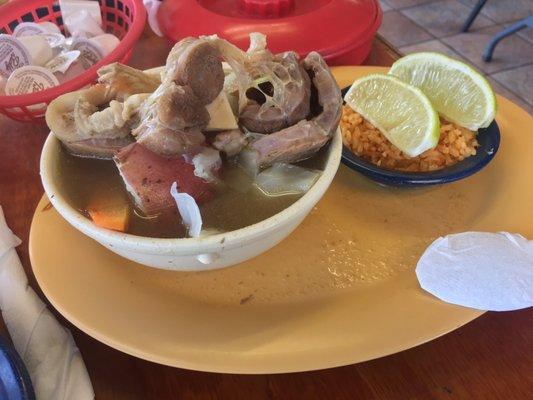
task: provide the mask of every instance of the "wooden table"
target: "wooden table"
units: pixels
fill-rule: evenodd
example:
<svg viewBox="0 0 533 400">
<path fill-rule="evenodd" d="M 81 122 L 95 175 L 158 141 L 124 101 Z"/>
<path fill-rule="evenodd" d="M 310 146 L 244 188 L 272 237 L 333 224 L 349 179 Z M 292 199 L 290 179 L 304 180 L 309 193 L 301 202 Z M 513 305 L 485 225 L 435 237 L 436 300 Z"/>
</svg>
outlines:
<svg viewBox="0 0 533 400">
<path fill-rule="evenodd" d="M 278 375 L 229 375 L 188 371 L 154 364 L 119 352 L 91 338 L 70 324 L 56 313 L 59 319 L 70 328 L 85 360 L 98 400 L 177 399 L 377 399 L 530 399 L 533 392 L 533 324 L 533 309 L 515 312 L 488 313 L 458 330 L 431 342 L 397 354 L 360 364 L 321 371 Z M 3 207 L 9 225 L 24 242 L 17 250 L 32 286 L 44 298 L 33 276 L 28 255 L 28 237 L 33 212 L 43 192 L 39 177 L 39 156 L 48 131 L 47 126 L 16 123 L 2 116 L 0 120 L 0 203 Z M 136 48 L 130 65 L 145 68 L 161 65 L 170 47 L 168 43 L 146 31 Z M 370 65 L 390 65 L 399 54 L 378 37 L 366 63 Z M 7 330 L 0 318 L 0 334 L 7 335 Z"/>
</svg>

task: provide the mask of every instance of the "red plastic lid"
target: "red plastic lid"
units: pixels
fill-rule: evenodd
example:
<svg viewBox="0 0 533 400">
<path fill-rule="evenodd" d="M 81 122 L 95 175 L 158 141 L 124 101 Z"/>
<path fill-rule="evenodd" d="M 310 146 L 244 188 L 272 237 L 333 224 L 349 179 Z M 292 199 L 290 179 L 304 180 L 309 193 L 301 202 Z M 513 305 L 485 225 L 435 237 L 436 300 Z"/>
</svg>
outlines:
<svg viewBox="0 0 533 400">
<path fill-rule="evenodd" d="M 249 46 L 249 32 L 261 32 L 267 35 L 268 48 L 275 52 L 291 49 L 296 51 L 302 56 L 313 50 L 319 51 L 327 60 L 332 60 L 350 52 L 355 48 L 370 41 L 377 30 L 381 21 L 381 10 L 376 0 L 164 0 L 159 10 L 158 19 L 163 33 L 174 42 L 188 36 L 216 34 L 245 50 Z"/>
</svg>

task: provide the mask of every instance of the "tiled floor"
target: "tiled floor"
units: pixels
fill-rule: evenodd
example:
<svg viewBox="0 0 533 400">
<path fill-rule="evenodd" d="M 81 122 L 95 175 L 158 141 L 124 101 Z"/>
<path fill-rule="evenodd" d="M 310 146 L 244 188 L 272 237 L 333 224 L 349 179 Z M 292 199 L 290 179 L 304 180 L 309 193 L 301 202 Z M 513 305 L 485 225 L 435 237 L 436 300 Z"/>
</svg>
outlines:
<svg viewBox="0 0 533 400">
<path fill-rule="evenodd" d="M 437 51 L 470 63 L 487 76 L 496 91 L 526 109 L 529 113 L 533 115 L 533 29 L 526 28 L 520 32 L 501 41 L 496 48 L 492 62 L 488 63 L 483 61 L 481 55 L 490 38 L 495 34 L 518 20 L 533 14 L 533 0 L 488 0 L 486 4 L 467 33 L 461 33 L 460 28 L 477 0 L 380 0 L 384 14 L 382 25 L 378 33 L 405 54 L 422 51 Z"/>
</svg>

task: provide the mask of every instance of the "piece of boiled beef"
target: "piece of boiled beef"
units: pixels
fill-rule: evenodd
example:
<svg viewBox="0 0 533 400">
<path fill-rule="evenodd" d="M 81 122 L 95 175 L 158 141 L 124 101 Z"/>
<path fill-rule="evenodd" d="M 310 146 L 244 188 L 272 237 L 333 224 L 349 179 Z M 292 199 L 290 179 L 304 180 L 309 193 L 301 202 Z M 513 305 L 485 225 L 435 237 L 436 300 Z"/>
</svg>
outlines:
<svg viewBox="0 0 533 400">
<path fill-rule="evenodd" d="M 175 157 L 166 157 L 156 154 L 136 142 L 118 151 L 114 159 L 128 191 L 134 200 L 137 207 L 147 215 L 151 215 L 169 210 L 175 209 L 176 205 L 169 191 L 173 182 L 177 182 L 179 192 L 187 193 L 193 197 L 199 205 L 212 199 L 214 193 L 212 184 L 194 174 L 195 167 L 181 156 Z"/>
<path fill-rule="evenodd" d="M 211 144 L 214 148 L 224 153 L 229 157 L 237 155 L 247 144 L 247 140 L 243 132 L 239 129 L 234 129 L 218 132 L 214 137 Z"/>
</svg>

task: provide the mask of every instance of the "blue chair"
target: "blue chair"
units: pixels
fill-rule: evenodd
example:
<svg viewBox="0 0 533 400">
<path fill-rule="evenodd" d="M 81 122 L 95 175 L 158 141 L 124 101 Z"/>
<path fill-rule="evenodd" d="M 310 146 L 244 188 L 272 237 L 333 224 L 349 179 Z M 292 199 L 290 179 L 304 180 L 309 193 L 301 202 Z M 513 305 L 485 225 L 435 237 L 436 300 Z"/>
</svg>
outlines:
<svg viewBox="0 0 533 400">
<path fill-rule="evenodd" d="M 492 37 L 484 51 L 482 57 L 485 62 L 491 62 L 495 48 L 499 42 L 508 36 L 513 34 L 527 27 L 533 27 L 533 16 L 529 16 L 519 21 Z M 461 30 L 463 32 L 467 32 L 477 16 L 485 4 L 487 0 L 479 0 L 474 7 L 464 24 Z"/>
<path fill-rule="evenodd" d="M 496 46 L 501 40 L 510 35 L 515 33 L 524 28 L 529 27 L 533 27 L 533 15 L 517 22 L 511 26 L 503 30 L 494 36 L 492 38 L 486 48 L 482 56 L 484 61 L 489 62 L 492 60 L 493 53 Z"/>
</svg>

